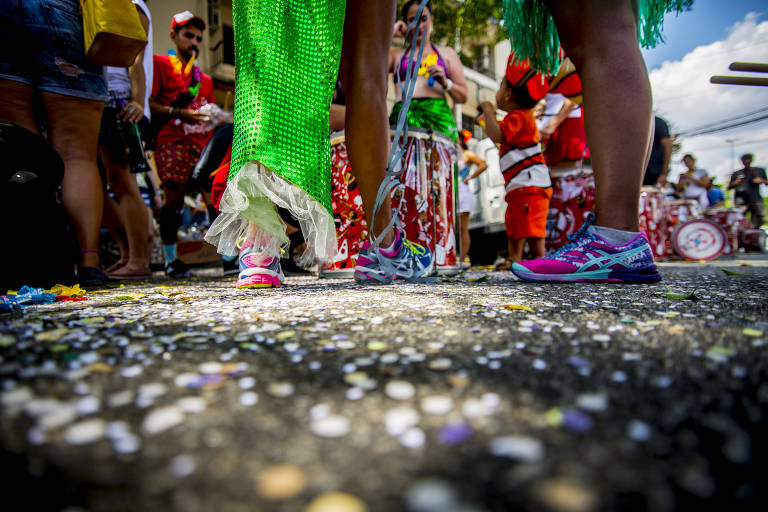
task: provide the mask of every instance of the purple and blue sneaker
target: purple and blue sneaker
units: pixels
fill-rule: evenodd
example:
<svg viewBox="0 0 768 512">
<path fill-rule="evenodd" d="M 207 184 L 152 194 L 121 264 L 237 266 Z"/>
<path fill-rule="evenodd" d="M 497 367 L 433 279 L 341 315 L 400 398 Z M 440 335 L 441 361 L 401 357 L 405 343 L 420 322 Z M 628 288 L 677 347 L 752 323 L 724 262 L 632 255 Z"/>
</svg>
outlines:
<svg viewBox="0 0 768 512">
<path fill-rule="evenodd" d="M 433 256 L 429 249 L 406 239 L 400 231 L 396 229 L 396 239 L 391 252 L 372 247 L 367 240 L 362 247 L 358 256 L 354 275 L 354 279 L 359 282 L 369 282 L 390 283 L 397 278 L 412 281 L 417 281 L 426 277 L 433 271 Z"/>
<path fill-rule="evenodd" d="M 653 253 L 646 235 L 642 232 L 629 242 L 618 246 L 609 243 L 589 229 L 596 217 L 591 213 L 588 218 L 577 233 L 569 236 L 570 242 L 557 251 L 543 258 L 512 264 L 511 271 L 518 277 L 526 281 L 545 282 L 603 282 L 626 283 L 647 283 L 661 281 L 661 276 L 654 262 Z"/>
</svg>

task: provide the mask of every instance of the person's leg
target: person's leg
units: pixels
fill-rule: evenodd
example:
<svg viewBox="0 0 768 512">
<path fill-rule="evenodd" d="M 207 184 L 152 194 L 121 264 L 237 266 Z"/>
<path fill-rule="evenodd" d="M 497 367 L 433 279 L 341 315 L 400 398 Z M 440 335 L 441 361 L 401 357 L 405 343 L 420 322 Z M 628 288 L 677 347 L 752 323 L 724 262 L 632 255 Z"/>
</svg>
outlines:
<svg viewBox="0 0 768 512">
<path fill-rule="evenodd" d="M 649 141 L 652 117 L 650 85 L 637 38 L 636 1 L 626 0 L 544 0 L 554 19 L 564 50 L 575 64 L 583 83 L 585 124 L 596 184 L 596 224 L 624 231 L 638 231 L 638 201 Z"/>
<path fill-rule="evenodd" d="M 384 179 L 390 147 L 389 128 L 386 99 L 388 74 L 387 65 L 395 18 L 396 2 L 392 0 L 374 2 L 347 1 L 341 65 L 339 74 L 347 104 L 345 134 L 349 159 L 362 197 L 364 210 L 373 232 L 378 235 L 391 220 L 391 205 L 388 197 L 385 201 L 375 219 L 370 223 L 379 186 Z M 391 245 L 396 237 L 393 231 L 380 240 L 382 248 Z"/>
<path fill-rule="evenodd" d="M 99 129 L 104 102 L 88 100 L 46 92 L 42 92 L 41 97 L 49 119 L 50 142 L 64 160 L 65 172 L 62 184 L 63 205 L 73 225 L 81 253 L 79 266 L 98 267 L 98 247 L 103 208 L 103 189 L 97 163 L 97 145 Z"/>
<path fill-rule="evenodd" d="M 546 255 L 545 244 L 545 239 L 538 237 L 529 237 L 527 240 L 533 258 L 542 258 Z"/>
<path fill-rule="evenodd" d="M 124 225 L 124 221 L 118 205 L 105 191 L 104 196 L 104 207 L 102 221 L 102 226 L 109 231 L 118 246 L 120 250 L 120 259 L 114 264 L 105 270 L 106 273 L 113 272 L 127 263 L 129 252 L 129 247 Z"/>
<path fill-rule="evenodd" d="M 131 173 L 128 165 L 113 161 L 108 151 L 101 151 L 102 161 L 106 167 L 109 183 L 119 202 L 119 207 L 124 226 L 129 249 L 126 263 L 121 270 L 115 272 L 118 277 L 122 275 L 126 276 L 130 275 L 149 274 L 147 235 L 146 207 L 142 198 L 135 175 Z"/>
<path fill-rule="evenodd" d="M 470 212 L 461 212 L 460 215 L 461 246 L 461 251 L 460 262 L 464 262 L 468 255 L 469 250 L 471 241 L 468 224 L 469 223 Z"/>
<path fill-rule="evenodd" d="M 184 196 L 184 186 L 178 183 L 170 181 L 167 181 L 162 184 L 165 200 L 160 213 L 160 232 L 163 245 L 166 265 L 167 265 L 177 258 L 175 249 L 178 238 L 178 231 L 181 221 L 181 210 L 183 206 Z"/>
<path fill-rule="evenodd" d="M 525 238 L 520 238 L 516 239 L 510 238 L 508 239 L 509 253 L 509 257 L 508 259 L 512 262 L 517 262 L 521 261 L 523 256 L 523 252 L 526 240 Z"/>
<path fill-rule="evenodd" d="M 0 79 L 0 109 L 0 120 L 10 122 L 22 127 L 34 133 L 39 134 L 39 133 L 32 106 L 34 91 L 32 87 L 26 84 L 19 82 L 10 80 Z"/>
</svg>

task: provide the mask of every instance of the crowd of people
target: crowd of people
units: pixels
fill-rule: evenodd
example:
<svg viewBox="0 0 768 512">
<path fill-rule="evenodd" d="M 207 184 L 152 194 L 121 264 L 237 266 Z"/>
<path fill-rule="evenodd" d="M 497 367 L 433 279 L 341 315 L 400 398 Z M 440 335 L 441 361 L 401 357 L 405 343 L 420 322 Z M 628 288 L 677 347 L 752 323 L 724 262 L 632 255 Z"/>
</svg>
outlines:
<svg viewBox="0 0 768 512">
<path fill-rule="evenodd" d="M 78 246 L 77 279 L 82 285 L 113 279 L 144 279 L 152 276 L 149 260 L 157 218 L 167 275 L 178 279 L 191 274 L 176 252 L 185 195 L 202 193 L 212 225 L 206 238 L 218 248 L 226 272 L 238 272 L 238 288 L 278 287 L 283 281 L 284 247 L 302 263 L 324 261 L 336 252 L 327 155 L 329 129 L 346 128 L 346 144 L 371 236 L 361 244 L 354 279 L 380 282 L 424 277 L 434 269 L 434 256 L 428 248 L 408 239 L 393 217 L 390 125 L 406 125 L 445 135 L 458 147 L 458 263 L 466 268 L 470 244 L 469 215 L 476 206 L 469 184 L 489 167 L 468 146 L 472 133 L 458 130 L 448 100 L 457 105 L 467 100 L 468 86 L 458 54 L 450 47 L 432 43 L 433 11 L 429 1 L 405 0 L 396 19 L 394 0 L 364 7 L 358 2 L 327 6 L 323 26 L 310 27 L 256 3 L 235 4 L 237 74 L 234 127 L 216 105 L 212 80 L 195 62 L 204 42 L 206 21 L 188 10 L 174 15 L 169 26 L 174 53 L 153 55 L 151 14 L 144 0 L 132 0 L 149 42 L 130 67 L 100 67 L 85 58 L 79 0 L 58 0 L 54 10 L 46 0 L 32 0 L 0 6 L 2 37 L 27 42 L 19 52 L 4 51 L 0 59 L 0 118 L 47 138 L 66 165 L 60 195 Z M 648 282 L 660 279 L 644 234 L 638 230 L 637 201 L 641 184 L 667 188 L 672 196 L 698 201 L 704 208 L 723 204 L 724 195 L 690 154 L 682 158 L 687 168 L 673 188 L 668 181 L 672 142 L 666 122 L 657 117 L 652 128 L 650 90 L 638 43 L 637 23 L 659 23 L 638 18 L 632 2 L 545 2 L 549 30 L 557 29 L 561 44 L 542 57 L 515 43 L 494 101 L 480 104 L 477 122 L 498 146 L 507 202 L 508 268 L 523 279 L 539 281 L 592 281 Z M 576 165 L 590 157 L 597 186 L 595 211 L 566 247 L 546 256 L 544 240 L 552 188 L 549 170 Z M 758 226 L 765 220 L 759 186 L 767 181 L 763 168 L 751 167 L 752 155 L 743 155 L 744 169 L 734 173 L 729 185 Z M 120 248 L 120 260 L 103 270 L 99 262 L 99 234 L 102 227 L 110 232 Z M 387 115 L 385 99 L 390 74 L 401 99 Z M 504 0 L 505 13 L 515 18 L 528 16 L 524 3 Z M 622 130 L 615 130 L 612 113 L 618 104 L 626 107 Z M 392 37 L 406 38 L 405 49 L 391 49 Z M 280 27 L 281 36 L 264 35 L 265 26 Z M 532 260 L 522 261 L 525 246 Z"/>
</svg>

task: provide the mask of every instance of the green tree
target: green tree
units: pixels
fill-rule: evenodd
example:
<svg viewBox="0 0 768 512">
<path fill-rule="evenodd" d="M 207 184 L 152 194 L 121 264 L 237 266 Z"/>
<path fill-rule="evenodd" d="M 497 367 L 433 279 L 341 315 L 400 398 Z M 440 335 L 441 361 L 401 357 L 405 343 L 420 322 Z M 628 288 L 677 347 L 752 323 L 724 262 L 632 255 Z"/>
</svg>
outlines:
<svg viewBox="0 0 768 512">
<path fill-rule="evenodd" d="M 458 39 L 458 53 L 462 63 L 475 69 L 482 69 L 482 64 L 486 47 L 492 46 L 506 38 L 506 32 L 501 28 L 502 12 L 501 3 L 497 0 L 433 0 L 434 30 L 433 37 L 434 41 L 456 48 Z"/>
</svg>

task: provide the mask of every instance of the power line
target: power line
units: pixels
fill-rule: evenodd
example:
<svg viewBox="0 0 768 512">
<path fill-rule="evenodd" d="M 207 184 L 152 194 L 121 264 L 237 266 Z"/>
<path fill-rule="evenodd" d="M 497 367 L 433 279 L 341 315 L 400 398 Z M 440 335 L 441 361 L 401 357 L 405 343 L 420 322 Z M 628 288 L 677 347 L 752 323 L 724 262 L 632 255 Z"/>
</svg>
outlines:
<svg viewBox="0 0 768 512">
<path fill-rule="evenodd" d="M 691 138 L 693 137 L 715 133 L 716 133 L 734 128 L 751 124 L 762 121 L 768 119 L 768 114 L 762 116 L 748 120 L 734 123 L 720 127 L 718 127 L 703 131 L 695 133 L 685 135 L 685 137 Z"/>
<path fill-rule="evenodd" d="M 682 130 L 676 135 L 680 136 L 684 136 L 720 125 L 724 123 L 728 123 L 734 121 L 739 121 L 747 117 L 763 113 L 768 111 L 768 105 L 757 110 L 745 113 L 729 118 L 724 119 L 698 126 L 698 127 Z"/>
</svg>

